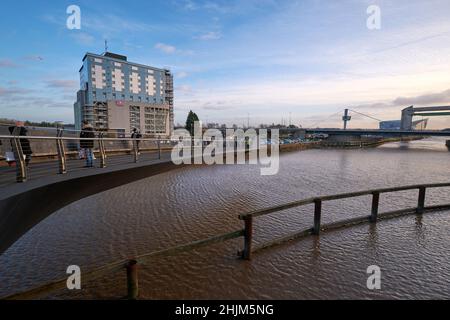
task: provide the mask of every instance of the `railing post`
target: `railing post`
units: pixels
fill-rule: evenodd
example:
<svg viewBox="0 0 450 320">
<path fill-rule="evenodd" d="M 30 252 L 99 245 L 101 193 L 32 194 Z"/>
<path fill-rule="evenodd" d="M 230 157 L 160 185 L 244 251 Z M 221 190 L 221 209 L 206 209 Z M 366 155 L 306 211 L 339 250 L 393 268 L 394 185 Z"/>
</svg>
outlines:
<svg viewBox="0 0 450 320">
<path fill-rule="evenodd" d="M 27 179 L 27 169 L 25 163 L 24 156 L 20 141 L 20 138 L 16 137 L 12 139 L 13 151 L 16 162 L 16 181 L 19 183 L 25 182 Z"/>
<path fill-rule="evenodd" d="M 419 188 L 418 205 L 416 211 L 418 214 L 422 214 L 424 210 L 425 206 L 425 201 L 426 189 L 425 187 L 421 187 Z"/>
<path fill-rule="evenodd" d="M 158 140 L 158 159 L 161 160 L 161 142 L 162 141 Z"/>
<path fill-rule="evenodd" d="M 315 199 L 314 202 L 315 206 L 314 215 L 314 221 L 313 234 L 315 235 L 319 235 L 320 233 L 321 216 L 322 206 L 322 200 L 320 199 Z"/>
<path fill-rule="evenodd" d="M 66 161 L 64 144 L 62 140 L 63 130 L 58 128 L 57 133 L 57 140 L 56 140 L 58 156 L 59 166 L 59 174 L 66 174 L 67 172 Z"/>
<path fill-rule="evenodd" d="M 371 214 L 370 218 L 370 222 L 375 223 L 377 222 L 378 213 L 379 207 L 379 203 L 380 193 L 378 192 L 373 192 Z"/>
<path fill-rule="evenodd" d="M 137 163 L 138 161 L 138 148 L 136 139 L 133 139 L 133 148 L 134 158 L 134 162 Z"/>
<path fill-rule="evenodd" d="M 100 165 L 101 168 L 105 168 L 106 166 L 106 154 L 105 150 L 103 137 L 104 135 L 105 134 L 101 133 L 99 135 L 100 140 L 99 141 L 100 154 L 101 158 Z"/>
<path fill-rule="evenodd" d="M 127 298 L 131 300 L 136 300 L 138 297 L 139 292 L 138 279 L 138 265 L 136 260 L 131 260 L 127 263 L 126 267 L 127 277 Z"/>
<path fill-rule="evenodd" d="M 243 259 L 248 260 L 252 259 L 251 258 L 252 245 L 253 229 L 253 218 L 250 214 L 250 216 L 246 216 L 244 219 L 245 225 L 244 240 L 244 244 Z"/>
<path fill-rule="evenodd" d="M 191 164 L 195 164 L 195 140 L 193 136 L 191 139 L 192 146 L 191 147 Z"/>
</svg>

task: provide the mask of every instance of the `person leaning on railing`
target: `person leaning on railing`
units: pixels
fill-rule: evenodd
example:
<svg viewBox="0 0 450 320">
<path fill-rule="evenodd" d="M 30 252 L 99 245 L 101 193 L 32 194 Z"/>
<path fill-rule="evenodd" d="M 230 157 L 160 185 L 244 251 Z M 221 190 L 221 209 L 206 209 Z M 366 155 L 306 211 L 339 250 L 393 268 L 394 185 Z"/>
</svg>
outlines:
<svg viewBox="0 0 450 320">
<path fill-rule="evenodd" d="M 94 140 L 89 140 L 95 138 L 95 136 L 94 129 L 92 125 L 86 121 L 84 122 L 83 123 L 83 127 L 81 132 L 80 133 L 80 138 L 83 140 L 80 140 L 80 148 L 83 150 L 84 156 L 86 160 L 86 167 L 93 167 L 94 156 L 93 152 L 94 144 Z"/>
</svg>

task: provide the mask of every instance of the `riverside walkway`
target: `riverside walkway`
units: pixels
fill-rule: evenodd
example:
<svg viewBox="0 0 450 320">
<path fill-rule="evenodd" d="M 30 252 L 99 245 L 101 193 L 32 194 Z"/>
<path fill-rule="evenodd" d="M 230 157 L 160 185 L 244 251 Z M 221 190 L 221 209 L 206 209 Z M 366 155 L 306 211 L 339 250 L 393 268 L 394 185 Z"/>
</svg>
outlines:
<svg viewBox="0 0 450 320">
<path fill-rule="evenodd" d="M 22 137 L 0 136 L 4 144 L 10 142 L 16 159 L 24 159 L 22 145 L 19 139 L 27 139 L 36 147 L 43 143 L 48 149 L 45 153 L 37 154 L 27 167 L 25 161 L 17 161 L 14 167 L 8 167 L 5 163 L 0 168 L 0 255 L 31 228 L 57 210 L 83 198 L 129 183 L 155 175 L 180 168 L 171 161 L 171 147 L 167 140 L 119 138 L 94 138 L 96 145 L 94 149 L 96 155 L 95 168 L 84 168 L 84 160 L 79 160 L 77 148 L 72 145 L 79 142 L 77 138 L 48 137 Z"/>
</svg>

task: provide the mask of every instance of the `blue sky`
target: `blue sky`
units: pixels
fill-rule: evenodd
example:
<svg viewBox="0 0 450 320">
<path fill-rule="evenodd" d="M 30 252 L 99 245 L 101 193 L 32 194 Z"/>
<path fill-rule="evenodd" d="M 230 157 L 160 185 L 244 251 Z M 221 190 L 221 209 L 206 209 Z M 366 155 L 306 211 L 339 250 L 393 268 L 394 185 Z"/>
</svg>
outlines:
<svg viewBox="0 0 450 320">
<path fill-rule="evenodd" d="M 78 71 L 85 52 L 103 53 L 104 39 L 108 39 L 110 51 L 127 55 L 130 61 L 161 67 L 169 67 L 175 73 L 175 121 L 183 123 L 190 108 L 205 121 L 242 125 L 250 117 L 251 124 L 287 121 L 290 116 L 294 124 L 330 126 L 339 126 L 339 118 L 329 116 L 347 107 L 387 120 L 400 118 L 400 109 L 410 105 L 431 105 L 450 104 L 450 4 L 447 0 L 410 1 L 332 0 L 279 1 L 271 0 L 213 1 L 193 0 L 143 1 L 16 1 L 3 3 L 0 24 L 0 117 L 35 120 L 61 120 L 73 123 L 73 104 L 79 81 Z M 366 27 L 367 7 L 374 4 L 381 8 L 381 30 L 370 30 Z M 68 30 L 66 8 L 73 3 L 81 8 L 81 30 Z M 356 115 L 351 125 L 355 127 L 373 127 L 378 124 Z M 434 118 L 430 124 L 437 128 L 450 126 L 450 118 Z"/>
</svg>

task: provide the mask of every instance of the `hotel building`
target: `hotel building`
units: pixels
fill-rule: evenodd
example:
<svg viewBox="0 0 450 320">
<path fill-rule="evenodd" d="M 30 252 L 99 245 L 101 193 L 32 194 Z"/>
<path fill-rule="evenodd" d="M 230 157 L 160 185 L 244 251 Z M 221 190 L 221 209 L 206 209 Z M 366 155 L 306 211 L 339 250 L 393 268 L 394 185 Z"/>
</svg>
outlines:
<svg viewBox="0 0 450 320">
<path fill-rule="evenodd" d="M 83 64 L 80 70 L 80 89 L 77 94 L 77 100 L 74 105 L 75 123 L 76 129 L 80 130 L 83 121 L 88 121 L 99 131 L 106 130 L 121 133 L 130 133 L 135 127 L 143 134 L 159 137 L 168 137 L 172 134 L 174 117 L 173 110 L 173 76 L 169 70 L 128 62 L 127 57 L 113 53 L 107 52 L 102 55 L 87 53 L 83 59 Z"/>
</svg>

